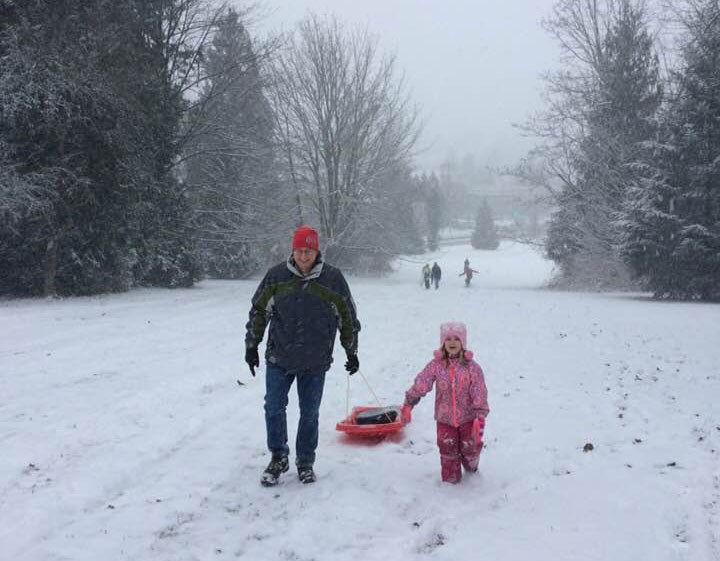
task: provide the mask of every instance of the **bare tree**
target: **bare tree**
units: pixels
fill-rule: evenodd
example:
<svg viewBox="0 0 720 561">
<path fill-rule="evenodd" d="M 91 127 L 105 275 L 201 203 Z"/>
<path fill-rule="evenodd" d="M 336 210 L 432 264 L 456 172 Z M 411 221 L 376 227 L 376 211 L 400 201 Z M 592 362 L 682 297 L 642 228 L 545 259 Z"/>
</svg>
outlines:
<svg viewBox="0 0 720 561">
<path fill-rule="evenodd" d="M 654 120 L 662 92 L 659 77 L 659 64 L 647 23 L 648 19 L 644 0 L 558 0 L 551 18 L 545 22 L 546 29 L 558 39 L 563 55 L 561 70 L 546 76 L 546 110 L 527 125 L 526 129 L 541 141 L 519 168 L 519 176 L 546 186 L 558 208 L 550 225 L 546 247 L 549 256 L 561 266 L 562 281 L 574 284 L 589 282 L 598 285 L 619 287 L 628 282 L 628 275 L 619 253 L 620 232 L 616 222 L 626 202 L 628 189 L 637 180 L 636 165 L 642 153 L 643 142 L 652 138 Z"/>
<path fill-rule="evenodd" d="M 274 104 L 279 121 L 277 129 L 289 178 L 298 192 L 298 203 L 309 202 L 311 210 L 317 217 L 327 250 L 338 256 L 353 243 L 354 233 L 365 211 L 371 207 L 384 178 L 408 160 L 419 135 L 417 112 L 411 105 L 403 80 L 398 76 L 395 57 L 380 54 L 377 40 L 363 31 L 347 31 L 337 20 L 310 17 L 300 24 L 296 34 L 290 38 L 288 49 L 279 59 L 274 72 Z M 304 215 L 302 209 L 298 209 L 298 218 Z"/>
</svg>

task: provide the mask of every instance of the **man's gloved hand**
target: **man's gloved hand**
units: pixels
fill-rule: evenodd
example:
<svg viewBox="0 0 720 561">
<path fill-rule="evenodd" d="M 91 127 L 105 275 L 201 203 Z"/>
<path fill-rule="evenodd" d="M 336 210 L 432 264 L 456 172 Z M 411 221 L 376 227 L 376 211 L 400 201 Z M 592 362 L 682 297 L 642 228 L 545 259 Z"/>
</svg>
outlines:
<svg viewBox="0 0 720 561">
<path fill-rule="evenodd" d="M 412 413 L 411 415 L 412 408 L 410 405 L 406 404 L 401 407 L 401 420 L 404 424 L 408 424 L 411 422 L 412 418 Z"/>
<path fill-rule="evenodd" d="M 356 354 L 347 354 L 347 360 L 345 364 L 345 368 L 349 374 L 349 375 L 353 375 L 355 373 L 359 370 L 359 360 Z"/>
<path fill-rule="evenodd" d="M 250 369 L 252 376 L 255 377 L 255 368 L 259 366 L 259 358 L 258 351 L 256 347 L 247 347 L 246 350 L 245 361 L 248 365 Z"/>
</svg>

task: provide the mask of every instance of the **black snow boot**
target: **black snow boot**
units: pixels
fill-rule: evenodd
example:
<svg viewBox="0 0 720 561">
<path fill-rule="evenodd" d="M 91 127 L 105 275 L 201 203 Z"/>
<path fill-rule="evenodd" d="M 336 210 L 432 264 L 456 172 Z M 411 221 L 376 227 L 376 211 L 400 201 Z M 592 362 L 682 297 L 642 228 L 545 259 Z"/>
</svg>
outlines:
<svg viewBox="0 0 720 561">
<path fill-rule="evenodd" d="M 316 476 L 312 466 L 304 465 L 306 466 L 298 466 L 298 476 L 300 480 L 303 484 L 307 484 L 312 483 L 316 481 Z"/>
<path fill-rule="evenodd" d="M 281 474 L 287 472 L 289 468 L 289 464 L 288 457 L 283 455 L 273 455 L 271 460 L 267 467 L 263 473 L 261 480 L 261 485 L 268 487 L 277 485 Z"/>
</svg>

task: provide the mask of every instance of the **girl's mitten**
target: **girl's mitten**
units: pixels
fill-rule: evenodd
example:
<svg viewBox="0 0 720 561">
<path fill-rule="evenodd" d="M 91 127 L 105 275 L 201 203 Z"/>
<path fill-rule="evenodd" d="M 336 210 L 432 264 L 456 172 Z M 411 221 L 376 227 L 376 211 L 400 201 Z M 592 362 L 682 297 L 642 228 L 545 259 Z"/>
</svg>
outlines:
<svg viewBox="0 0 720 561">
<path fill-rule="evenodd" d="M 474 439 L 479 446 L 482 442 L 483 436 L 484 435 L 485 419 L 482 415 L 473 421 L 473 427 L 472 427 Z"/>
</svg>

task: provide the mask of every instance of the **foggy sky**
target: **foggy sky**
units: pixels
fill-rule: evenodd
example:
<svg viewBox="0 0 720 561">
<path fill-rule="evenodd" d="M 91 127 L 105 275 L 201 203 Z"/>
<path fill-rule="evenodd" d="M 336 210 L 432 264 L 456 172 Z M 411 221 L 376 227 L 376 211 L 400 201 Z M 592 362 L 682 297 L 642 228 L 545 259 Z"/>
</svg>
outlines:
<svg viewBox="0 0 720 561">
<path fill-rule="evenodd" d="M 478 164 L 501 165 L 513 163 L 532 145 L 511 124 L 523 121 L 541 105 L 541 87 L 540 74 L 556 66 L 559 51 L 551 36 L 540 27 L 541 20 L 549 15 L 554 0 L 346 0 L 266 0 L 269 16 L 265 24 L 275 29 L 291 29 L 296 22 L 311 11 L 321 15 L 334 13 L 341 21 L 365 27 L 379 38 L 382 48 L 397 53 L 399 69 L 404 73 L 413 99 L 420 108 L 425 126 L 417 162 L 422 169 L 435 169 L 448 157 L 462 158 L 467 152 L 473 154 Z"/>
</svg>

